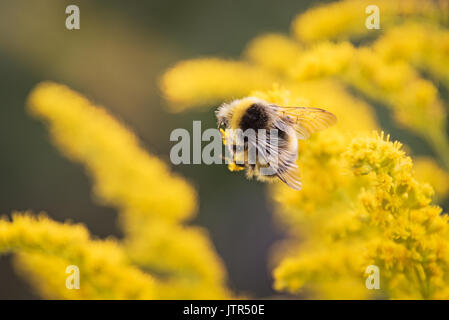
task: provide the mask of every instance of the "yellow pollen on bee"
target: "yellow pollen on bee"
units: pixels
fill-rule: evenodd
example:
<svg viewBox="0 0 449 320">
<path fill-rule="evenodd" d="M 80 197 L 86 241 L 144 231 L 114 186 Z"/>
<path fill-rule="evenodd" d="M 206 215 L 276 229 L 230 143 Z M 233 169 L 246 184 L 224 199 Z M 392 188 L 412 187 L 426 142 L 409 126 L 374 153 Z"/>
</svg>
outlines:
<svg viewBox="0 0 449 320">
<path fill-rule="evenodd" d="M 237 165 L 237 164 L 232 162 L 228 164 L 228 170 L 232 172 L 235 172 L 244 170 L 246 168 Z"/>
</svg>

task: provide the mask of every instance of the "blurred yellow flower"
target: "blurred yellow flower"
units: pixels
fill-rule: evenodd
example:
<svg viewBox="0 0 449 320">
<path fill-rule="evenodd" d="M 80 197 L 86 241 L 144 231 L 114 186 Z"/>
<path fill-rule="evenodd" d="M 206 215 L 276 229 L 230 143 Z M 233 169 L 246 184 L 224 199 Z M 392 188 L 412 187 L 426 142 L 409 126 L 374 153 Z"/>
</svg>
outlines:
<svg viewBox="0 0 449 320">
<path fill-rule="evenodd" d="M 418 69 L 429 73 L 437 80 L 441 81 L 449 89 L 449 32 L 445 29 L 431 24 L 419 23 L 407 23 L 390 29 L 373 44 L 373 49 L 387 61 L 405 60 Z"/>
<path fill-rule="evenodd" d="M 94 180 L 94 192 L 98 199 L 107 205 L 111 205 L 122 211 L 128 211 L 136 215 L 149 218 L 151 217 L 172 222 L 184 220 L 192 216 L 196 207 L 195 191 L 185 180 L 171 173 L 166 165 L 160 160 L 144 151 L 139 144 L 137 137 L 125 127 L 119 123 L 102 108 L 94 106 L 85 98 L 65 86 L 46 82 L 38 85 L 30 94 L 28 102 L 31 112 L 48 123 L 51 136 L 56 144 L 65 155 L 75 161 L 82 162 Z"/>
<path fill-rule="evenodd" d="M 32 282 L 40 293 L 46 298 L 61 299 L 153 299 L 160 297 L 153 278 L 132 265 L 121 245 L 116 240 L 93 240 L 85 227 L 81 225 L 63 224 L 55 222 L 43 215 L 33 217 L 31 213 L 17 213 L 12 214 L 12 221 L 0 220 L 0 253 L 20 253 L 16 262 L 22 274 Z M 65 285 L 67 276 L 66 269 L 70 265 L 77 265 L 81 271 L 82 283 L 79 290 L 68 290 Z"/>
<path fill-rule="evenodd" d="M 59 148 L 70 159 L 83 163 L 94 182 L 94 193 L 100 202 L 117 208 L 125 234 L 123 241 L 90 241 L 84 228 L 58 224 L 46 218 L 35 221 L 29 216 L 17 216 L 12 223 L 2 222 L 0 230 L 0 248 L 20 254 L 17 262 L 19 270 L 24 270 L 40 292 L 50 298 L 84 298 L 135 299 L 139 298 L 172 299 L 222 299 L 230 296 L 225 284 L 226 278 L 225 271 L 205 231 L 197 227 L 184 226 L 183 222 L 192 217 L 196 208 L 196 194 L 192 187 L 182 178 L 172 173 L 163 162 L 145 152 L 140 146 L 136 137 L 101 108 L 90 103 L 87 99 L 63 85 L 48 82 L 39 85 L 31 92 L 28 103 L 31 112 L 48 123 L 52 137 Z M 61 281 L 65 267 L 58 271 L 58 277 L 51 279 L 53 272 L 64 265 L 78 264 L 86 284 L 80 293 L 69 293 Z M 101 275 L 102 270 L 100 264 L 104 264 L 105 272 Z M 75 244 L 67 245 L 72 240 Z"/>
<path fill-rule="evenodd" d="M 270 87 L 273 80 L 272 75 L 268 72 L 245 62 L 240 62 L 214 58 L 212 59 L 199 59 L 181 62 L 165 73 L 161 79 L 160 84 L 161 89 L 172 111 L 181 111 L 193 106 L 206 106 L 224 99 L 231 99 L 246 95 L 249 91 L 257 89 Z"/>
<path fill-rule="evenodd" d="M 441 168 L 432 158 L 428 157 L 418 157 L 414 159 L 414 166 L 416 174 L 416 177 L 419 181 L 428 183 L 434 188 L 435 192 L 439 199 L 443 199 L 448 196 L 449 192 L 449 176 L 448 172 Z"/>
<path fill-rule="evenodd" d="M 257 37 L 249 43 L 245 51 L 246 58 L 251 61 L 269 70 L 282 74 L 290 68 L 292 61 L 297 61 L 300 57 L 302 49 L 299 44 L 283 34 L 268 34 Z"/>
<path fill-rule="evenodd" d="M 430 1 L 424 0 L 397 0 L 393 1 L 385 0 L 378 0 L 374 2 L 367 0 L 343 0 L 316 7 L 298 15 L 294 20 L 292 26 L 293 32 L 297 39 L 304 42 L 310 42 L 326 40 L 344 40 L 350 38 L 363 38 L 374 31 L 365 27 L 365 20 L 368 15 L 365 12 L 366 7 L 373 4 L 379 7 L 381 24 L 381 30 L 388 29 L 390 26 L 401 23 L 402 19 L 413 20 L 425 20 L 443 24 L 449 22 L 449 2 L 445 0 Z"/>
</svg>

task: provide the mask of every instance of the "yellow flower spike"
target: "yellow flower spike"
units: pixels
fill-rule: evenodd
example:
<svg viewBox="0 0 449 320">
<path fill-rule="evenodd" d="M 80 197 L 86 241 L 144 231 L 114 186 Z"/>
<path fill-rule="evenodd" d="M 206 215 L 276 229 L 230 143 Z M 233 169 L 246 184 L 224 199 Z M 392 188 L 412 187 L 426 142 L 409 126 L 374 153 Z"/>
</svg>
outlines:
<svg viewBox="0 0 449 320">
<path fill-rule="evenodd" d="M 71 298 L 84 299 L 153 299 L 158 298 L 157 285 L 152 277 L 144 273 L 131 264 L 121 246 L 113 240 L 100 241 L 91 239 L 88 232 L 84 226 L 57 223 L 42 215 L 34 217 L 29 213 L 17 213 L 12 214 L 12 221 L 0 220 L 0 253 L 20 253 L 17 263 L 25 276 L 31 279 L 38 289 L 46 298 L 63 299 Z M 65 285 L 67 276 L 66 269 L 70 265 L 75 265 L 79 267 L 82 283 L 79 290 L 68 290 Z"/>
<path fill-rule="evenodd" d="M 158 287 L 159 295 L 165 299 L 173 299 L 173 297 L 181 297 L 185 299 L 225 299 L 230 297 L 230 293 L 225 287 L 226 273 L 220 260 L 216 257 L 214 249 L 208 240 L 208 233 L 201 228 L 184 227 L 153 221 L 144 225 L 140 219 L 133 222 L 129 221 L 124 229 L 134 228 L 132 235 L 124 241 L 132 261 L 152 273 L 162 276 L 163 280 Z"/>
<path fill-rule="evenodd" d="M 89 173 L 94 178 L 94 191 L 99 200 L 118 209 L 125 210 L 147 215 L 152 215 L 156 218 L 171 221 L 177 221 L 186 219 L 192 216 L 196 206 L 196 194 L 192 187 L 184 180 L 171 172 L 162 161 L 148 154 L 141 148 L 135 135 L 119 123 L 103 109 L 95 106 L 82 96 L 65 86 L 53 83 L 42 83 L 35 88 L 28 99 L 29 108 L 33 114 L 47 121 L 54 140 L 57 145 L 65 155 L 74 160 L 85 164 Z"/>
<path fill-rule="evenodd" d="M 334 80 L 330 79 L 315 81 L 316 80 L 302 82 L 298 84 L 287 87 L 276 84 L 269 90 L 251 92 L 249 96 L 255 96 L 261 99 L 283 106 L 298 106 L 321 107 L 335 114 L 339 120 L 335 126 L 343 131 L 364 131 L 369 132 L 379 128 L 372 107 L 363 101 L 351 96 L 341 84 Z"/>
<path fill-rule="evenodd" d="M 287 258 L 274 270 L 275 285 L 275 289 L 281 291 L 285 290 L 292 293 L 296 293 L 305 287 L 314 291 L 320 298 L 328 299 L 338 297 L 339 299 L 364 298 L 368 298 L 371 293 L 366 290 L 364 281 L 359 281 L 362 277 L 361 268 L 363 264 L 363 255 L 360 254 L 361 246 L 357 245 L 341 245 L 332 247 L 332 255 L 329 250 L 313 248 L 302 248 L 301 253 L 298 257 L 293 257 Z M 323 272 L 323 268 L 327 268 L 327 272 Z M 353 284 L 350 286 L 345 286 L 349 283 Z M 350 277 L 345 277 L 347 273 Z M 330 287 L 332 282 L 333 288 Z"/>
<path fill-rule="evenodd" d="M 300 57 L 302 48 L 295 41 L 284 35 L 280 34 L 267 34 L 255 38 L 255 39 L 250 42 L 245 51 L 245 56 L 251 61 L 267 69 L 284 75 L 290 69 L 292 61 L 297 61 Z"/>
<path fill-rule="evenodd" d="M 192 217 L 196 208 L 196 194 L 192 187 L 182 178 L 172 173 L 162 161 L 148 154 L 141 148 L 135 135 L 120 124 L 103 109 L 92 104 L 88 100 L 65 86 L 52 83 L 44 83 L 37 86 L 31 94 L 28 101 L 31 112 L 47 121 L 54 140 L 63 153 L 73 160 L 83 163 L 94 180 L 94 193 L 101 202 L 116 207 L 120 212 L 120 220 L 125 232 L 124 245 L 129 258 L 136 264 L 155 273 L 156 277 L 162 274 L 158 297 L 177 299 L 205 297 L 209 293 L 208 298 L 224 298 L 230 295 L 225 285 L 226 277 L 225 270 L 215 252 L 206 233 L 199 229 L 183 227 L 182 222 Z M 179 295 L 168 289 L 168 282 L 173 289 L 176 283 Z M 33 259 L 44 259 L 34 255 Z M 174 293 L 169 297 L 168 292 Z"/>
<path fill-rule="evenodd" d="M 358 39 L 376 31 L 365 28 L 365 21 L 368 16 L 365 12 L 366 7 L 374 4 L 379 7 L 381 28 L 386 29 L 393 25 L 400 23 L 403 18 L 412 19 L 417 18 L 431 22 L 445 24 L 449 20 L 449 16 L 448 12 L 449 4 L 448 0 L 433 1 L 411 0 L 398 0 L 394 1 L 384 0 L 379 0 L 374 2 L 367 0 L 343 0 L 320 6 L 311 9 L 299 15 L 293 22 L 292 26 L 293 32 L 297 39 L 303 42 L 311 42 L 323 40 L 339 40 L 351 38 Z"/>
<path fill-rule="evenodd" d="M 425 137 L 428 138 L 428 123 L 433 121 L 435 130 L 439 132 L 444 132 L 444 121 L 445 111 L 439 98 L 435 87 L 432 83 L 421 78 L 407 63 L 400 61 L 394 63 L 385 61 L 375 52 L 368 48 L 355 49 L 348 43 L 335 44 L 325 43 L 304 52 L 301 58 L 290 71 L 290 76 L 297 81 L 302 81 L 310 79 L 318 79 L 322 77 L 335 76 L 372 98 L 380 100 L 388 105 L 395 113 L 396 117 L 400 123 L 418 132 Z"/>
<path fill-rule="evenodd" d="M 417 179 L 420 181 L 429 183 L 435 191 L 438 199 L 443 199 L 449 195 L 449 174 L 438 165 L 432 158 L 426 157 L 419 157 L 414 159 L 414 166 L 416 174 Z"/>
<path fill-rule="evenodd" d="M 300 59 L 293 60 L 292 64 L 288 73 L 292 78 L 298 81 L 329 76 L 341 73 L 348 68 L 355 58 L 356 50 L 349 42 L 344 42 L 336 44 L 328 42 L 324 42 L 319 44 L 318 44 L 309 49 L 304 51 Z"/>
<path fill-rule="evenodd" d="M 405 60 L 417 68 L 428 72 L 435 78 L 441 81 L 449 88 L 449 57 L 448 53 L 449 47 L 449 32 L 446 30 L 433 25 L 421 23 L 405 23 L 389 30 L 373 44 L 373 49 L 387 61 Z M 403 34 L 407 34 L 406 38 Z"/>
<path fill-rule="evenodd" d="M 350 136 L 342 133 L 335 129 L 330 129 L 312 137 L 308 140 L 300 143 L 300 151 L 298 155 L 298 164 L 300 168 L 303 185 L 301 192 L 296 192 L 282 185 L 274 185 L 272 189 L 272 197 L 278 205 L 278 216 L 285 224 L 294 230 L 299 230 L 299 235 L 313 235 L 322 236 L 321 230 L 323 223 L 339 212 L 349 210 L 351 204 L 346 201 L 353 197 L 363 183 L 361 179 L 354 179 L 346 169 L 345 161 L 341 156 L 350 140 Z M 300 227 L 307 223 L 306 230 Z"/>
<path fill-rule="evenodd" d="M 300 248 L 293 247 L 286 251 L 288 255 L 281 259 L 274 272 L 276 289 L 296 293 L 309 288 L 319 297 L 354 297 L 345 286 L 356 285 L 357 298 L 367 298 L 372 292 L 361 290 L 366 282 L 363 273 L 366 267 L 373 264 L 379 267 L 382 285 L 379 294 L 392 298 L 414 298 L 429 299 L 443 296 L 449 284 L 449 260 L 445 256 L 449 249 L 449 232 L 448 217 L 440 215 L 441 209 L 430 204 L 433 192 L 429 185 L 417 181 L 414 176 L 411 159 L 402 151 L 400 142 L 389 142 L 389 137 L 383 134 L 366 136 L 362 134 L 341 140 L 340 145 L 330 139 L 342 134 L 337 132 L 327 136 L 324 131 L 316 139 L 312 138 L 297 161 L 304 169 L 304 191 L 290 194 L 280 186 L 275 186 L 275 200 L 278 205 L 278 214 L 289 227 L 293 238 L 299 233 L 304 239 Z M 317 182 L 320 187 L 326 186 L 324 178 L 331 182 L 332 189 L 328 189 L 322 194 L 308 190 L 306 181 Z M 341 286 L 330 288 L 326 284 L 330 281 Z M 333 171 L 344 172 L 339 180 Z M 322 153 L 310 153 L 315 148 Z M 313 176 L 308 177 L 307 171 L 313 172 Z M 344 153 L 338 152 L 338 148 L 344 148 Z M 323 199 L 328 192 L 332 197 Z M 338 164 L 334 169 L 331 163 Z M 333 147 L 336 152 L 330 153 Z"/>
<path fill-rule="evenodd" d="M 67 267 L 74 263 L 58 256 L 53 256 L 40 253 L 29 253 L 21 252 L 16 254 L 13 261 L 15 271 L 23 278 L 28 280 L 40 296 L 47 299 L 97 299 L 102 296 L 107 297 L 104 293 L 102 295 L 98 294 L 99 288 L 98 284 L 93 284 L 87 283 L 82 290 L 68 290 L 65 284 L 66 280 L 69 275 L 65 272 Z M 119 285 L 113 289 L 109 288 L 100 291 L 106 290 L 110 292 L 109 298 L 114 299 L 118 298 L 115 294 L 121 295 Z"/>
<path fill-rule="evenodd" d="M 170 110 L 177 112 L 185 110 L 192 107 L 205 106 L 209 104 L 218 103 L 229 99 L 238 98 L 246 95 L 251 91 L 257 88 L 268 88 L 276 78 L 271 73 L 245 62 L 230 61 L 222 59 L 211 58 L 209 59 L 199 59 L 186 61 L 179 63 L 164 74 L 160 82 L 160 86 L 169 104 Z"/>
<path fill-rule="evenodd" d="M 384 103 L 392 109 L 396 120 L 402 125 L 413 130 L 429 141 L 444 163 L 449 169 L 449 145 L 445 136 L 445 117 L 446 113 L 436 87 L 431 82 L 420 77 L 418 73 L 407 63 L 403 61 L 387 61 L 373 50 L 367 47 L 356 49 L 350 44 L 344 42 L 339 44 L 324 43 L 304 51 L 301 57 L 297 62 L 293 62 L 289 73 L 290 77 L 301 84 L 305 80 L 334 76 L 372 98 Z M 429 129 L 429 123 L 433 124 Z"/>
</svg>

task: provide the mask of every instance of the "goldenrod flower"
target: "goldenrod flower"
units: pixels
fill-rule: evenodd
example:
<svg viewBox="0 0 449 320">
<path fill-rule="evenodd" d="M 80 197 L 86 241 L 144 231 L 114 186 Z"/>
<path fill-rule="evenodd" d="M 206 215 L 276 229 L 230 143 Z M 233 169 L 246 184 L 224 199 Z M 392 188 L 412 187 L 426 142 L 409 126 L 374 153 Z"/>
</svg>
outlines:
<svg viewBox="0 0 449 320">
<path fill-rule="evenodd" d="M 395 113 L 396 119 L 402 124 L 420 133 L 425 137 L 429 136 L 429 128 L 428 123 L 434 122 L 433 130 L 435 135 L 443 134 L 445 125 L 444 120 L 445 112 L 435 86 L 429 81 L 422 79 L 410 65 L 402 61 L 388 62 L 369 48 L 354 48 L 351 44 L 345 42 L 337 44 L 325 43 L 315 46 L 311 50 L 303 52 L 301 57 L 288 72 L 290 76 L 299 81 L 324 77 L 335 76 L 374 99 L 380 100 L 390 106 Z"/>
<path fill-rule="evenodd" d="M 362 248 L 360 245 L 353 245 L 343 244 L 338 246 L 334 245 L 328 249 L 308 248 L 304 246 L 297 249 L 298 252 L 303 252 L 298 256 L 285 258 L 278 267 L 274 270 L 275 285 L 275 289 L 281 291 L 288 291 L 295 294 L 301 290 L 307 290 L 311 291 L 312 296 L 329 299 L 335 298 L 340 299 L 360 299 L 369 297 L 370 293 L 367 289 L 358 269 L 363 265 L 363 258 L 361 254 Z"/>
<path fill-rule="evenodd" d="M 302 49 L 298 43 L 286 36 L 281 34 L 268 34 L 257 37 L 248 44 L 245 54 L 249 60 L 269 70 L 282 74 L 291 67 L 292 61 L 297 61 L 300 57 Z"/>
<path fill-rule="evenodd" d="M 407 23 L 393 28 L 389 30 L 373 44 L 374 50 L 385 59 L 389 61 L 405 60 L 417 68 L 431 74 L 436 80 L 440 80 L 449 89 L 449 32 L 446 30 L 434 25 L 421 23 Z"/>
<path fill-rule="evenodd" d="M 205 102 L 215 101 L 216 104 L 229 99 L 250 95 L 258 95 L 263 99 L 287 106 L 320 106 L 334 113 L 340 120 L 338 126 L 346 130 L 363 130 L 370 131 L 378 127 L 373 110 L 367 103 L 353 96 L 339 83 L 330 79 L 317 81 L 313 80 L 299 83 L 292 83 L 289 79 L 272 78 L 271 82 L 264 80 L 264 84 L 258 87 L 253 85 L 245 80 L 240 83 L 243 78 L 238 75 L 252 71 L 242 68 L 231 77 L 226 76 L 230 73 L 226 71 L 222 76 L 216 79 L 214 84 L 217 88 L 209 90 L 206 77 L 210 73 L 214 73 L 214 69 L 220 65 L 220 60 L 215 59 L 213 69 L 201 71 L 208 64 L 208 60 L 201 62 L 197 60 L 191 62 L 189 71 L 181 66 L 176 66 L 164 76 L 165 82 L 163 89 L 166 93 L 170 92 L 175 93 L 183 83 L 188 83 L 190 87 L 189 95 L 179 96 L 176 103 L 169 97 L 170 108 L 178 110 L 200 106 Z M 276 99 L 272 96 L 267 98 L 263 93 L 273 89 L 285 92 L 290 92 L 290 97 L 303 97 L 300 99 Z M 228 62 L 222 59 L 220 68 L 227 69 Z M 267 71 L 266 74 L 276 73 L 280 69 Z M 199 76 L 195 80 L 190 79 L 193 73 Z M 272 36 L 267 38 L 260 41 L 272 41 Z M 170 87 L 167 79 L 172 79 Z M 204 97 L 204 92 L 208 93 L 209 97 Z M 272 83 L 268 87 L 266 83 Z M 254 92 L 254 88 L 259 89 Z M 240 67 L 245 66 L 241 63 Z"/>
<path fill-rule="evenodd" d="M 29 213 L 18 213 L 13 213 L 12 221 L 0 220 L 0 253 L 20 253 L 17 263 L 23 275 L 30 279 L 43 296 L 47 298 L 92 299 L 154 299 L 159 297 L 156 283 L 152 277 L 132 265 L 121 245 L 115 240 L 93 240 L 84 226 L 57 223 L 42 215 L 34 217 Z M 66 269 L 68 265 L 77 265 L 80 270 L 80 276 L 82 283 L 79 290 L 68 290 L 65 285 L 67 276 Z"/>
<path fill-rule="evenodd" d="M 159 294 L 165 299 L 172 299 L 176 297 L 187 299 L 222 299 L 230 296 L 224 284 L 226 279 L 224 267 L 218 258 L 206 232 L 203 228 L 168 224 L 156 221 L 146 223 L 136 219 L 132 224 L 134 228 L 139 228 L 139 231 L 134 230 L 125 240 L 126 249 L 132 261 L 152 274 L 161 275 L 164 280 L 159 287 Z"/>
<path fill-rule="evenodd" d="M 213 103 L 218 103 L 223 100 L 241 97 L 246 95 L 252 90 L 270 87 L 274 79 L 270 73 L 247 63 L 213 58 L 215 59 L 199 59 L 182 62 L 176 65 L 164 74 L 161 80 L 161 88 L 170 106 L 170 109 L 174 111 L 182 111 L 189 107 L 196 106 L 206 106 Z"/>
<path fill-rule="evenodd" d="M 439 199 L 445 198 L 449 193 L 449 176 L 448 172 L 441 168 L 432 158 L 428 157 L 418 157 L 414 159 L 414 166 L 416 174 L 416 177 L 419 181 L 428 183 L 434 188 L 435 192 Z"/>
<path fill-rule="evenodd" d="M 166 165 L 160 160 L 148 154 L 140 147 L 136 136 L 115 120 L 103 109 L 95 106 L 86 99 L 65 86 L 52 83 L 41 83 L 31 94 L 29 98 L 29 104 L 31 112 L 47 121 L 52 137 L 57 145 L 65 155 L 74 160 L 84 163 L 94 180 L 94 191 L 99 200 L 106 204 L 114 206 L 123 211 L 129 211 L 135 214 L 171 221 L 183 220 L 192 216 L 196 206 L 195 199 L 195 190 L 184 180 L 170 172 Z"/>
<path fill-rule="evenodd" d="M 282 73 L 285 77 L 283 84 L 293 89 L 296 85 L 301 86 L 304 81 L 321 79 L 331 77 L 336 77 L 346 84 L 362 92 L 369 97 L 384 103 L 392 109 L 396 120 L 401 124 L 415 131 L 428 140 L 441 157 L 447 167 L 449 167 L 449 146 L 445 138 L 445 110 L 435 85 L 431 82 L 422 78 L 406 61 L 400 60 L 384 59 L 385 54 L 380 54 L 368 47 L 356 48 L 348 42 L 344 42 L 336 44 L 325 42 L 315 45 L 311 48 L 290 56 L 297 58 L 288 63 L 273 65 L 272 61 L 277 53 L 280 56 L 289 55 L 290 50 L 286 49 L 287 53 L 283 53 L 285 45 L 279 48 L 280 53 L 276 52 L 275 45 L 277 40 L 270 37 L 262 38 L 265 47 L 269 48 L 262 57 L 271 57 L 267 63 L 262 62 L 260 57 L 256 60 L 262 67 L 271 68 L 278 73 L 282 67 Z M 435 65 L 444 65 L 440 59 L 433 63 L 433 69 L 438 69 Z M 440 55 L 444 55 L 445 49 L 436 49 Z M 444 66 L 442 70 L 438 72 L 444 73 Z M 378 45 L 377 50 L 381 50 Z M 292 79 L 296 83 L 291 83 Z M 433 124 L 429 128 L 429 123 Z"/>
<path fill-rule="evenodd" d="M 224 269 L 206 233 L 202 229 L 184 226 L 182 222 L 192 217 L 196 208 L 196 194 L 192 187 L 182 178 L 172 173 L 162 161 L 148 154 L 141 148 L 135 135 L 120 124 L 103 109 L 92 104 L 86 99 L 63 85 L 51 83 L 44 83 L 37 86 L 29 97 L 29 105 L 32 113 L 46 120 L 55 143 L 69 158 L 84 164 L 94 181 L 94 192 L 98 200 L 105 204 L 115 206 L 120 211 L 120 219 L 125 232 L 125 238 L 121 244 L 130 262 L 146 270 L 156 278 L 162 275 L 158 282 L 157 294 L 153 298 L 224 298 L 230 296 L 225 286 L 226 277 Z M 33 263 L 51 264 L 44 256 L 22 254 L 19 259 L 22 270 Z M 40 289 L 57 297 L 60 291 L 54 291 L 41 281 L 35 281 Z M 138 295 L 133 296 L 124 291 L 125 297 L 116 293 L 111 293 L 110 298 L 151 298 L 150 296 Z M 35 279 L 48 276 L 46 272 L 34 272 Z M 44 254 L 47 249 L 44 236 L 41 244 Z M 20 246 L 16 252 L 24 253 Z M 61 264 L 55 261 L 55 267 Z M 28 233 L 33 234 L 33 227 Z M 91 299 L 96 297 L 92 292 Z"/>
<path fill-rule="evenodd" d="M 324 296 L 331 282 L 356 284 L 361 297 L 367 297 L 370 293 L 359 290 L 364 286 L 364 269 L 370 265 L 377 265 L 380 269 L 382 293 L 391 298 L 430 298 L 441 297 L 449 283 L 449 261 L 447 257 L 449 246 L 449 232 L 448 217 L 440 215 L 441 208 L 430 205 L 432 190 L 429 185 L 420 183 L 414 178 L 411 159 L 402 151 L 399 143 L 390 142 L 381 135 L 376 137 L 354 137 L 344 152 L 331 156 L 332 161 L 339 161 L 340 170 L 353 172 L 346 178 L 350 184 L 338 183 L 339 187 L 338 191 L 333 190 L 332 194 L 338 194 L 340 198 L 328 198 L 322 202 L 322 194 L 311 198 L 319 207 L 314 208 L 312 217 L 308 211 L 311 205 L 302 201 L 303 195 L 292 196 L 290 201 L 278 196 L 274 199 L 285 208 L 281 211 L 296 212 L 298 230 L 303 225 L 312 226 L 312 230 L 305 230 L 306 240 L 296 251 L 296 256 L 291 254 L 294 248 L 289 250 L 290 256 L 285 258 L 275 270 L 276 288 L 294 292 L 310 287 Z M 326 165 L 322 171 L 316 171 L 316 179 L 329 175 Z M 338 287 L 341 297 L 347 297 L 347 287 Z M 303 166 L 312 159 L 303 158 Z M 321 145 L 322 150 L 328 150 L 325 145 Z"/>
<path fill-rule="evenodd" d="M 313 8 L 299 15 L 293 22 L 292 28 L 295 35 L 300 41 L 309 42 L 332 39 L 339 40 L 346 39 L 351 37 L 360 38 L 375 31 L 365 28 L 365 19 L 369 16 L 365 13 L 365 9 L 370 5 L 375 5 L 379 7 L 381 24 L 381 29 L 386 29 L 392 25 L 400 23 L 402 19 L 424 19 L 437 22 L 444 24 L 449 20 L 448 7 L 449 9 L 449 2 L 445 0 L 432 1 L 420 0 L 398 0 L 394 1 L 384 0 L 373 1 L 365 0 L 343 0 Z"/>
</svg>

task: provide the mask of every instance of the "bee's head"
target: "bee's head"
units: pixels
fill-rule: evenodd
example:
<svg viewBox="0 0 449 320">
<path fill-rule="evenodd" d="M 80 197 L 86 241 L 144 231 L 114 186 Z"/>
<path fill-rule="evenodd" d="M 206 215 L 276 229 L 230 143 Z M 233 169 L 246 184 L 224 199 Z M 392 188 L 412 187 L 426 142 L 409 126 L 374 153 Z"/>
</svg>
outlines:
<svg viewBox="0 0 449 320">
<path fill-rule="evenodd" d="M 228 128 L 229 128 L 229 124 L 231 115 L 231 104 L 225 103 L 223 103 L 215 112 L 217 119 L 217 128 L 224 130 Z"/>
</svg>

